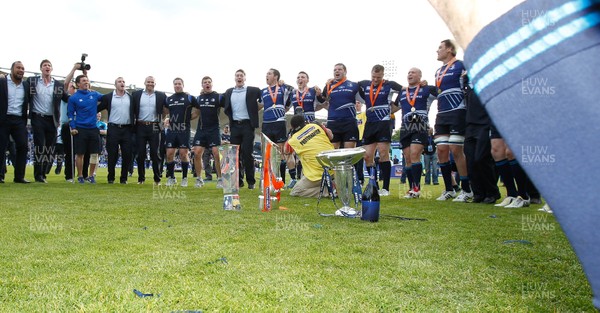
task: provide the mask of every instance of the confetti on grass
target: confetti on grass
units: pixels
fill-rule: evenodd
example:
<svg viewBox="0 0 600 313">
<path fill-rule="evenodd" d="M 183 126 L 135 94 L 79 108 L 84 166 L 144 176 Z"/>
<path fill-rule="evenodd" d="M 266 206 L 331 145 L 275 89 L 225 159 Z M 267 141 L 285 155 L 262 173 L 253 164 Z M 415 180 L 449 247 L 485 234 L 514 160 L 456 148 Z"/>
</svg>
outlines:
<svg viewBox="0 0 600 313">
<path fill-rule="evenodd" d="M 505 244 L 519 243 L 527 245 L 532 245 L 534 244 L 529 241 L 525 240 L 506 240 L 502 243 Z"/>
<path fill-rule="evenodd" d="M 154 295 L 155 294 L 149 293 L 143 293 L 140 291 L 136 289 L 133 290 L 133 291 L 138 297 L 142 298 L 149 297 L 153 297 Z M 156 296 L 158 297 L 161 295 L 159 294 Z"/>
<path fill-rule="evenodd" d="M 214 261 L 210 262 L 207 263 L 207 265 L 218 263 L 221 263 L 228 264 L 227 258 L 226 257 L 222 257 Z"/>
</svg>

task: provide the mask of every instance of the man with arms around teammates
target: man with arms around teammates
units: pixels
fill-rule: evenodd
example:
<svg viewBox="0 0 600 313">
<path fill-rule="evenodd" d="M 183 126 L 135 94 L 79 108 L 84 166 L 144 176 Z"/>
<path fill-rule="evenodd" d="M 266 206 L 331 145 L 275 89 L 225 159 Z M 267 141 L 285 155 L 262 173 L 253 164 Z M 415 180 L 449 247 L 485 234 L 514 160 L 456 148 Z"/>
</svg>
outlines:
<svg viewBox="0 0 600 313">
<path fill-rule="evenodd" d="M 280 73 L 278 70 L 271 68 L 266 75 L 267 87 L 261 90 L 261 101 L 263 104 L 263 114 L 262 133 L 279 146 L 279 151 L 282 151 L 284 144 L 287 139 L 287 135 L 285 114 L 291 105 L 291 96 L 293 93 L 292 87 L 284 84 L 279 85 Z M 280 174 L 285 184 L 286 169 L 285 162 L 282 161 L 280 165 Z"/>
<path fill-rule="evenodd" d="M 401 85 L 393 81 L 384 80 L 384 67 L 380 65 L 376 65 L 372 67 L 371 76 L 371 80 L 366 80 L 358 82 L 360 95 L 365 100 L 366 110 L 366 121 L 362 138 L 363 147 L 366 151 L 364 157 L 368 172 L 371 173 L 371 168 L 377 165 L 374 162 L 375 150 L 379 151 L 379 156 L 380 174 L 383 179 L 383 187 L 379 192 L 381 196 L 389 196 L 391 168 L 389 153 L 392 133 L 390 114 L 390 105 L 394 91 L 398 92 L 402 89 Z"/>
<path fill-rule="evenodd" d="M 224 111 L 229 118 L 231 133 L 231 144 L 240 145 L 240 160 L 243 166 L 239 165 L 240 171 L 239 185 L 243 188 L 243 172 L 245 172 L 246 179 L 249 189 L 254 189 L 256 181 L 254 177 L 255 173 L 254 158 L 252 154 L 254 143 L 255 129 L 259 127 L 258 111 L 263 107 L 258 102 L 261 97 L 261 92 L 259 88 L 245 85 L 246 78 L 246 74 L 241 68 L 235 72 L 235 87 L 227 89 L 222 98 Z"/>
<path fill-rule="evenodd" d="M 332 131 L 333 135 L 332 142 L 335 149 L 340 148 L 343 141 L 343 148 L 355 148 L 359 135 L 356 120 L 355 100 L 363 101 L 359 94 L 359 87 L 357 83 L 348 81 L 346 77 L 347 71 L 346 66 L 340 62 L 334 66 L 334 78 L 328 82 L 323 90 L 323 95 L 318 99 L 328 111 L 327 126 Z"/>
<path fill-rule="evenodd" d="M 212 90 L 212 80 L 209 76 L 202 77 L 202 93 L 197 97 L 200 113 L 200 118 L 198 122 L 196 133 L 193 141 L 194 159 L 194 166 L 197 174 L 195 187 L 199 188 L 203 186 L 204 182 L 201 177 L 201 173 L 203 168 L 203 155 L 205 149 L 209 149 L 213 156 L 216 172 L 218 178 L 217 183 L 217 188 L 222 188 L 223 184 L 221 176 L 219 151 L 218 149 L 221 144 L 221 138 L 219 120 L 220 106 L 220 95 L 216 92 Z"/>
<path fill-rule="evenodd" d="M 407 78 L 409 84 L 405 89 L 404 87 L 394 103 L 394 111 L 401 109 L 402 117 L 402 123 L 400 131 L 400 145 L 402 148 L 405 164 L 407 178 L 409 182 L 409 189 L 405 196 L 407 199 L 420 197 L 420 183 L 423 170 L 423 166 L 421 162 L 421 156 L 424 146 L 428 144 L 428 114 L 430 106 L 437 94 L 437 88 L 434 86 L 421 86 L 422 71 L 417 68 L 411 68 L 408 73 Z"/>
<path fill-rule="evenodd" d="M 445 190 L 437 200 L 444 201 L 453 198 L 457 202 L 467 202 L 473 199 L 473 194 L 470 188 L 465 157 L 463 147 L 466 124 L 466 109 L 462 87 L 462 81 L 461 77 L 465 69 L 462 61 L 456 59 L 456 46 L 451 40 L 445 40 L 440 43 L 437 52 L 437 60 L 443 62 L 443 66 L 436 71 L 436 86 L 438 90 L 438 113 L 436 117 L 435 132 L 435 141 L 437 146 L 440 169 L 444 180 Z M 453 189 L 451 179 L 452 171 L 449 153 L 452 152 L 460 178 L 462 190 L 458 197 Z"/>
<path fill-rule="evenodd" d="M 145 181 L 145 167 L 140 164 L 144 164 L 146 147 L 148 144 L 153 173 L 153 180 L 156 185 L 160 184 L 161 180 L 161 174 L 159 150 L 161 131 L 161 127 L 163 108 L 166 98 L 166 93 L 155 90 L 155 80 L 153 76 L 149 76 L 145 78 L 145 89 L 136 91 L 132 95 L 136 125 L 136 140 L 138 155 L 137 159 L 138 169 L 138 184 L 143 184 Z"/>
<path fill-rule="evenodd" d="M 167 98 L 165 105 L 165 114 L 169 114 L 169 128 L 166 139 L 166 152 L 167 182 L 166 186 L 173 186 L 178 184 L 174 174 L 175 164 L 175 156 L 176 150 L 179 150 L 179 155 L 181 162 L 182 176 L 181 187 L 187 187 L 188 183 L 187 177 L 189 165 L 190 134 L 191 120 L 197 117 L 198 111 L 198 106 L 197 99 L 184 91 L 184 83 L 182 78 L 177 77 L 173 81 L 173 85 L 175 93 Z"/>
</svg>

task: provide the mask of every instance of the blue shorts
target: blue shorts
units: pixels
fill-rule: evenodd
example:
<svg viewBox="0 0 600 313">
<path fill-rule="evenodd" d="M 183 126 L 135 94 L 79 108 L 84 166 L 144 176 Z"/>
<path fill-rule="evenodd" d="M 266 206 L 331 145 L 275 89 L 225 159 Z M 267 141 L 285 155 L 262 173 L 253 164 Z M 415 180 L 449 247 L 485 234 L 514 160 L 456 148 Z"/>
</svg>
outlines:
<svg viewBox="0 0 600 313">
<path fill-rule="evenodd" d="M 283 143 L 287 141 L 287 133 L 286 128 L 285 121 L 278 121 L 280 122 L 264 123 L 263 121 L 262 128 L 262 132 L 271 140 L 275 143 Z"/>
<path fill-rule="evenodd" d="M 359 133 L 357 124 L 356 119 L 346 119 L 348 120 L 332 121 L 327 121 L 327 127 L 333 132 L 333 139 L 331 139 L 331 143 L 342 142 L 355 142 L 359 141 Z"/>
<path fill-rule="evenodd" d="M 177 132 L 171 131 L 167 133 L 166 138 L 165 144 L 167 149 L 174 148 L 182 148 L 189 149 L 190 147 L 190 133 L 188 132 Z"/>
<path fill-rule="evenodd" d="M 435 135 L 459 135 L 464 136 L 466 128 L 466 110 L 460 109 L 456 110 L 437 114 L 436 118 L 435 131 Z"/>
<path fill-rule="evenodd" d="M 389 119 L 384 121 L 372 122 L 367 122 L 364 129 L 362 141 L 363 145 L 367 145 L 379 142 L 391 142 L 392 128 L 391 130 L 390 123 Z"/>
<path fill-rule="evenodd" d="M 213 128 L 205 129 L 198 129 L 195 134 L 193 142 L 193 146 L 200 146 L 206 148 L 210 148 L 221 145 L 221 141 L 220 130 L 217 126 Z"/>
</svg>

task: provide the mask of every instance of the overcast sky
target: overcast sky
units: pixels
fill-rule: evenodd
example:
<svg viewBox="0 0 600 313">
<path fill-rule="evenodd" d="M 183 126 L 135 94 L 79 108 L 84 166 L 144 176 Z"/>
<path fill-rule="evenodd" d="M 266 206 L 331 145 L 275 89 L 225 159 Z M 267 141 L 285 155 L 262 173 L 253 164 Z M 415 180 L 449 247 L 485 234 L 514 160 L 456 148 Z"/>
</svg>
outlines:
<svg viewBox="0 0 600 313">
<path fill-rule="evenodd" d="M 7 1 L 2 4 L 3 38 L 4 47 L 0 51 L 0 67 L 8 68 L 14 60 L 22 60 L 27 71 L 39 71 L 39 62 L 46 58 L 52 61 L 55 75 L 65 76 L 84 51 L 89 54 L 87 61 L 92 67 L 89 76 L 91 80 L 112 83 L 116 77 L 122 76 L 127 83 L 142 87 L 145 76 L 154 75 L 159 90 L 172 92 L 172 81 L 176 76 L 185 80 L 185 91 L 195 95 L 200 93 L 202 76 L 212 76 L 215 91 L 222 92 L 234 85 L 234 72 L 241 67 L 247 74 L 247 85 L 266 87 L 265 76 L 270 67 L 280 70 L 284 81 L 294 86 L 298 71 L 306 71 L 310 76 L 309 85 L 323 86 L 332 73 L 334 64 L 340 62 L 347 64 L 349 80 L 356 81 L 370 78 L 370 70 L 373 65 L 385 63 L 388 78 L 406 85 L 406 74 L 411 66 L 423 69 L 423 78 L 433 85 L 435 70 L 442 65 L 436 59 L 436 50 L 441 40 L 452 37 L 446 26 L 426 0 L 397 1 L 278 1 L 266 0 L 244 1 L 193 1 L 189 0 L 167 1 L 92 0 L 88 1 L 34 1 Z"/>
</svg>

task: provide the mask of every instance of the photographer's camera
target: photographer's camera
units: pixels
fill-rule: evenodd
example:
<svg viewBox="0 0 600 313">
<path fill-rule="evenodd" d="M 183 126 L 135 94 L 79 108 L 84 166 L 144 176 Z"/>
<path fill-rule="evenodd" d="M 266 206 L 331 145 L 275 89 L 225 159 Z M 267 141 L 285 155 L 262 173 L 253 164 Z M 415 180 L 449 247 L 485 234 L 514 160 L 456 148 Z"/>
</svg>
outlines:
<svg viewBox="0 0 600 313">
<path fill-rule="evenodd" d="M 89 55 L 85 53 L 83 53 L 81 57 L 80 68 L 82 71 L 85 70 L 87 70 L 86 71 L 91 69 L 91 67 L 90 65 L 85 63 L 86 57 Z"/>
</svg>

